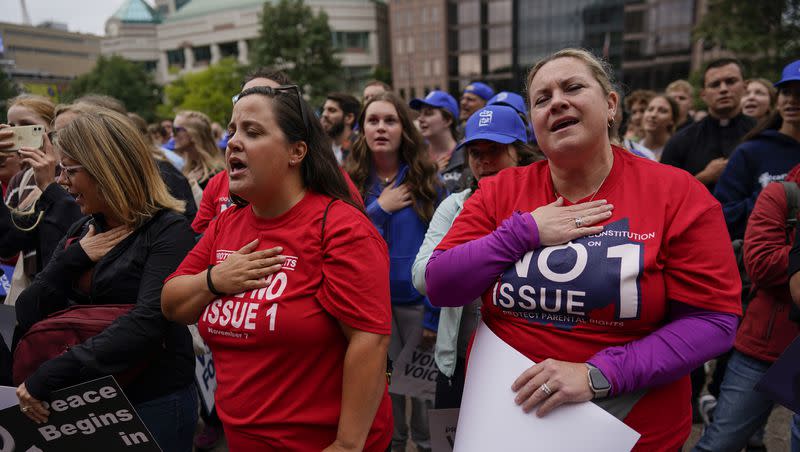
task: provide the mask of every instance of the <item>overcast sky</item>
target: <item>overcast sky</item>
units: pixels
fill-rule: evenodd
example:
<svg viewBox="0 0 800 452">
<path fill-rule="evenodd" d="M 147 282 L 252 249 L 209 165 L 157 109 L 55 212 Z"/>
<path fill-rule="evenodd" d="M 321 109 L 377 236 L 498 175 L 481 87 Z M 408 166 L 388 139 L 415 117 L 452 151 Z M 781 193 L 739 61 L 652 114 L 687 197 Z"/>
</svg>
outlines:
<svg viewBox="0 0 800 452">
<path fill-rule="evenodd" d="M 100 35 L 104 35 L 105 22 L 122 4 L 124 0 L 25 0 L 30 18 L 33 26 L 45 21 L 63 22 L 68 24 L 69 31 L 89 33 Z M 2 13 L 1 22 L 23 23 L 20 0 L 0 0 L 0 9 Z M 153 5 L 153 0 L 148 0 L 149 4 Z"/>
</svg>

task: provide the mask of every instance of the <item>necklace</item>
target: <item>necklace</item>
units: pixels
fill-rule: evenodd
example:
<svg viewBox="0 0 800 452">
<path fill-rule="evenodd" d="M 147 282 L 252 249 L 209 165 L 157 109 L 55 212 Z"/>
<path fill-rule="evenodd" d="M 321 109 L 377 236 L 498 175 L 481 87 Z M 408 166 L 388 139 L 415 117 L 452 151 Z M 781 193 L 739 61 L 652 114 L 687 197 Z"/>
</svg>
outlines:
<svg viewBox="0 0 800 452">
<path fill-rule="evenodd" d="M 397 170 L 391 178 L 387 177 L 383 177 L 379 175 L 377 175 L 377 176 L 379 180 L 384 186 L 389 184 L 395 180 L 397 176 L 398 173 Z"/>
<path fill-rule="evenodd" d="M 592 202 L 596 196 L 599 192 L 600 189 L 606 180 L 611 171 L 609 171 L 609 173 L 603 178 L 595 191 L 593 192 L 591 198 L 586 202 Z M 558 191 L 557 191 L 554 186 L 554 194 L 556 198 L 556 200 L 559 196 L 559 195 Z"/>
</svg>

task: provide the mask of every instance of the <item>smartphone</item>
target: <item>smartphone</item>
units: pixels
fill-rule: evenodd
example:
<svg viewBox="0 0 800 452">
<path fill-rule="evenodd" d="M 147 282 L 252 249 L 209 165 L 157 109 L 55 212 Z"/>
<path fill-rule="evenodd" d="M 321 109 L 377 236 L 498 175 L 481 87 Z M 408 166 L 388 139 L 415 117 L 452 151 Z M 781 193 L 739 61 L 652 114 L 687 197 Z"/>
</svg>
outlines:
<svg viewBox="0 0 800 452">
<path fill-rule="evenodd" d="M 14 133 L 12 138 L 13 144 L 10 148 L 0 149 L 0 152 L 17 152 L 21 147 L 40 148 L 43 143 L 43 136 L 45 132 L 44 126 L 38 125 L 28 125 L 26 126 L 20 126 L 12 127 L 3 130 L 11 129 Z"/>
</svg>

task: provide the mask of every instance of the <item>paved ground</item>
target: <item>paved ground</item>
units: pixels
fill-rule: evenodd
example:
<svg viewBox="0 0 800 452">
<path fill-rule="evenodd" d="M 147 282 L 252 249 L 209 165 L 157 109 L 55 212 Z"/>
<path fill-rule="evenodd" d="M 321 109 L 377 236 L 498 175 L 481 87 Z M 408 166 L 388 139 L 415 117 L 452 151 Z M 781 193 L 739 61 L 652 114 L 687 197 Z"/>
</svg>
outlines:
<svg viewBox="0 0 800 452">
<path fill-rule="evenodd" d="M 785 408 L 778 406 L 772 413 L 768 423 L 765 438 L 765 442 L 769 452 L 788 452 L 790 449 L 790 440 L 789 423 L 791 419 L 792 413 Z M 698 441 L 701 431 L 701 425 L 694 424 L 692 433 L 683 449 L 686 452 L 690 451 L 693 445 Z M 211 452 L 228 452 L 227 445 L 224 440 Z M 408 445 L 407 452 L 416 452 L 416 448 L 412 445 Z"/>
</svg>

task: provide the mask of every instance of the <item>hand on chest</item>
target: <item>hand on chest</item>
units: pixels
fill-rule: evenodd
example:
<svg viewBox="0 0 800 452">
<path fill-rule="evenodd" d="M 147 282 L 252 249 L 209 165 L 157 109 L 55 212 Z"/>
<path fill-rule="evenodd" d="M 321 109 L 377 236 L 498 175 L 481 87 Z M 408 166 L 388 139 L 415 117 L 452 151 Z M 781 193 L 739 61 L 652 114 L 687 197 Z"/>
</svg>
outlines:
<svg viewBox="0 0 800 452">
<path fill-rule="evenodd" d="M 545 247 L 527 253 L 501 275 L 491 292 L 491 304 L 504 314 L 538 323 L 553 324 L 560 328 L 569 329 L 582 323 L 605 322 L 621 322 L 640 319 L 645 280 L 644 275 L 654 276 L 655 257 L 651 256 L 646 260 L 644 251 L 657 252 L 658 244 L 655 231 L 631 232 L 628 219 L 624 218 L 606 225 L 602 233 L 577 239 L 564 245 Z"/>
</svg>

